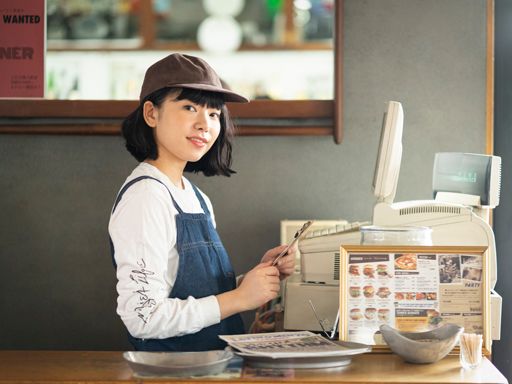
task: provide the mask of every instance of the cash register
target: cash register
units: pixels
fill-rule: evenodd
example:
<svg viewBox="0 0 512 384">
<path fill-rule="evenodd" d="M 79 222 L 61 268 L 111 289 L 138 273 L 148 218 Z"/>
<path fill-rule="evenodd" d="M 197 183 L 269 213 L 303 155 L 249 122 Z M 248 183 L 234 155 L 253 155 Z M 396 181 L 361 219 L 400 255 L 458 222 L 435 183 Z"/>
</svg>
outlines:
<svg viewBox="0 0 512 384">
<path fill-rule="evenodd" d="M 501 157 L 466 153 L 438 153 L 435 157 L 433 171 L 433 200 L 422 200 L 394 202 L 402 154 L 402 136 L 404 115 L 401 103 L 391 100 L 384 115 L 372 189 L 377 199 L 373 212 L 372 224 L 376 226 L 419 226 L 432 228 L 432 245 L 444 245 L 486 246 L 489 260 L 491 318 L 490 322 L 492 340 L 499 340 L 501 323 L 501 296 L 494 291 L 497 278 L 496 250 L 494 234 L 489 224 L 489 211 L 499 204 L 501 168 Z M 361 244 L 361 227 L 370 222 L 355 222 L 311 232 L 299 243 L 300 259 L 300 270 L 286 281 L 284 292 L 284 329 L 321 331 L 326 328 L 335 327 L 339 303 L 340 245 Z"/>
</svg>

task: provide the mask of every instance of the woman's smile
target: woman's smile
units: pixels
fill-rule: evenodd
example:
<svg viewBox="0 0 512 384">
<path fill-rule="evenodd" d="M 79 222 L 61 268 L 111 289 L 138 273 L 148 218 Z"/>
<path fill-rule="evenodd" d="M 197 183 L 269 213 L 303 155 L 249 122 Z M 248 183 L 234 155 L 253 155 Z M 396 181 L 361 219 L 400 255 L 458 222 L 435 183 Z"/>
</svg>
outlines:
<svg viewBox="0 0 512 384">
<path fill-rule="evenodd" d="M 207 145 L 208 141 L 206 138 L 199 136 L 190 136 L 186 138 L 193 144 L 198 147 L 201 148 L 205 147 Z"/>
</svg>

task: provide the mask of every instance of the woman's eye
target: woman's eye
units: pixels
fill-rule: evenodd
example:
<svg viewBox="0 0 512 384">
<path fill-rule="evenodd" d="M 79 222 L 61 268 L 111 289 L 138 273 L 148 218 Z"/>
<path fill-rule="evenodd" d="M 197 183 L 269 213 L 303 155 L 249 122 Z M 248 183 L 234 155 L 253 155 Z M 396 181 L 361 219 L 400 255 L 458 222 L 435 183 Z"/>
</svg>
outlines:
<svg viewBox="0 0 512 384">
<path fill-rule="evenodd" d="M 184 108 L 189 111 L 195 112 L 196 110 L 194 106 L 190 105 L 185 105 Z"/>
<path fill-rule="evenodd" d="M 212 117 L 218 119 L 220 119 L 220 112 L 213 112 L 209 115 Z"/>
</svg>

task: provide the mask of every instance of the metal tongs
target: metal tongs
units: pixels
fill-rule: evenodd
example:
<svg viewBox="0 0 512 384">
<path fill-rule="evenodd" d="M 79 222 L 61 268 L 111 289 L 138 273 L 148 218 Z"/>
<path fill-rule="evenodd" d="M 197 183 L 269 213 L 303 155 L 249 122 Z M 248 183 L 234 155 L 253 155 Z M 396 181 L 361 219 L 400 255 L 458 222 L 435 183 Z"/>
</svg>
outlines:
<svg viewBox="0 0 512 384">
<path fill-rule="evenodd" d="M 324 334 L 328 339 L 333 340 L 335 336 L 339 321 L 340 312 L 338 308 L 336 317 L 332 329 L 329 334 L 324 325 L 324 323 L 328 322 L 328 320 L 326 319 L 320 319 L 312 302 L 309 298 L 309 303 L 318 322 Z"/>
</svg>

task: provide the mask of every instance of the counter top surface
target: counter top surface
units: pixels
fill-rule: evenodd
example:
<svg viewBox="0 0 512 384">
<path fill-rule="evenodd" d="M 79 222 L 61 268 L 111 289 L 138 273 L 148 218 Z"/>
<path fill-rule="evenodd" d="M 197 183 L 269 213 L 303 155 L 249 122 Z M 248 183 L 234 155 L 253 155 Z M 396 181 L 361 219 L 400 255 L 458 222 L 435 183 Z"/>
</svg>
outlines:
<svg viewBox="0 0 512 384">
<path fill-rule="evenodd" d="M 391 354 L 366 354 L 355 357 L 349 366 L 335 369 L 254 369 L 246 366 L 237 374 L 190 378 L 161 378 L 153 379 L 135 377 L 120 351 L 0 351 L 0 383 L 123 383 L 168 382 L 195 383 L 208 381 L 218 383 L 268 382 L 319 383 L 339 382 L 344 383 L 494 383 L 508 383 L 506 379 L 486 357 L 477 369 L 469 371 L 461 369 L 458 355 L 451 355 L 434 364 L 418 365 L 403 362 L 398 356 Z"/>
</svg>

